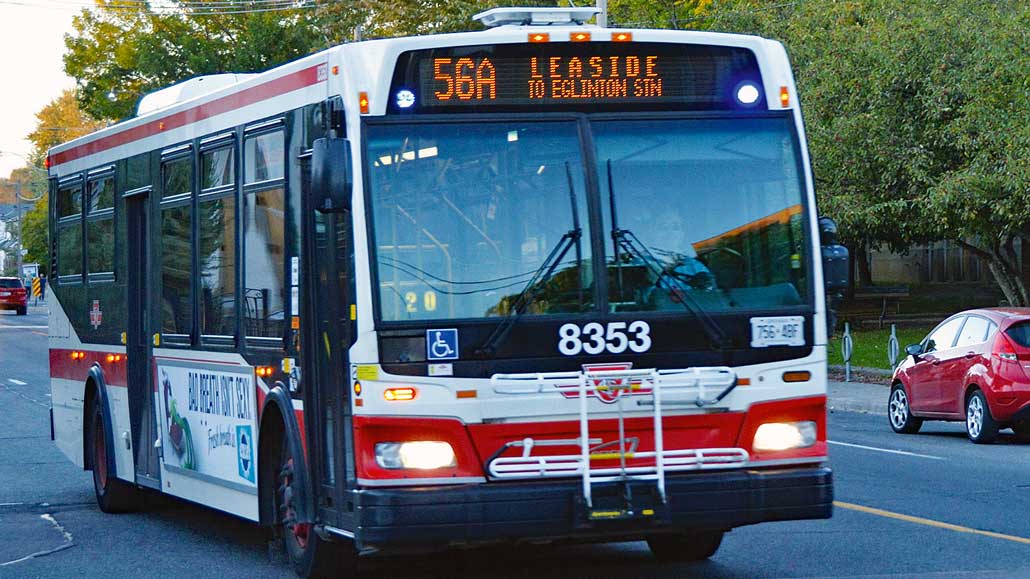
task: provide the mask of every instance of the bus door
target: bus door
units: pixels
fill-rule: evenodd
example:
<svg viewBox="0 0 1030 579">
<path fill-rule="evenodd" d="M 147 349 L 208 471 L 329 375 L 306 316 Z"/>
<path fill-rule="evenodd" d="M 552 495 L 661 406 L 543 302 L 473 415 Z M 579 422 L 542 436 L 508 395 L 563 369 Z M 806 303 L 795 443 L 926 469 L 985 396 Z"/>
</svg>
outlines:
<svg viewBox="0 0 1030 579">
<path fill-rule="evenodd" d="M 347 509 L 335 507 L 346 504 L 345 491 L 354 486 L 354 468 L 352 455 L 349 365 L 349 348 L 354 340 L 353 303 L 353 247 L 349 213 L 324 213 L 314 209 L 305 195 L 305 254 L 303 259 L 306 285 L 305 298 L 305 320 L 302 324 L 304 373 L 304 399 L 310 467 L 314 484 L 318 491 L 316 508 L 325 522 L 333 521 L 342 528 L 353 529 Z"/>
<path fill-rule="evenodd" d="M 129 192 L 124 198 L 127 218 L 127 272 L 128 312 L 126 333 L 127 381 L 132 439 L 137 485 L 160 489 L 160 474 L 157 449 L 155 443 L 157 436 L 151 373 L 151 355 L 152 341 L 150 323 L 148 293 L 150 289 L 150 191 L 146 189 Z"/>
</svg>

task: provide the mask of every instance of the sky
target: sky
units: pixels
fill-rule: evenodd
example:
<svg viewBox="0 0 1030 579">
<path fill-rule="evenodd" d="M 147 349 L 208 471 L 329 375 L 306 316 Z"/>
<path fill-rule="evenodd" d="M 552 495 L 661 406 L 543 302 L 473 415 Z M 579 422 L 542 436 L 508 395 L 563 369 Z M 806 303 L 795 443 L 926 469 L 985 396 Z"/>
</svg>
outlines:
<svg viewBox="0 0 1030 579">
<path fill-rule="evenodd" d="M 66 89 L 74 86 L 74 81 L 63 73 L 62 55 L 65 49 L 62 36 L 72 30 L 72 18 L 87 2 L 80 0 L 0 0 L 0 74 L 4 88 L 0 95 L 0 177 L 7 177 L 12 170 L 25 164 L 25 159 L 16 155 L 29 155 L 32 144 L 24 137 L 36 127 L 35 113 Z"/>
</svg>

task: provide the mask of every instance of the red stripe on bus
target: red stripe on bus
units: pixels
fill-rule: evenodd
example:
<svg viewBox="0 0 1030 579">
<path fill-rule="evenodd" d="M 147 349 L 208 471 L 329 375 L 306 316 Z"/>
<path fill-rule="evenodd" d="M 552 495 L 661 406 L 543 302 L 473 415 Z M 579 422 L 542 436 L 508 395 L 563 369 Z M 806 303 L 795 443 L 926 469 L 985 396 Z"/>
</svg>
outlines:
<svg viewBox="0 0 1030 579">
<path fill-rule="evenodd" d="M 319 69 L 326 64 L 319 64 L 292 73 L 188 109 L 122 131 L 54 154 L 49 161 L 51 167 L 65 163 L 135 141 L 190 124 L 290 92 L 325 81 L 319 78 Z"/>
<path fill-rule="evenodd" d="M 118 387 L 125 387 L 127 383 L 126 371 L 127 361 L 124 352 L 111 352 L 61 349 L 50 349 L 50 372 L 51 378 L 73 380 L 83 382 L 87 379 L 89 370 L 94 364 L 98 364 L 103 371 L 104 380 L 107 386 Z M 72 351 L 81 352 L 84 357 L 80 359 L 72 359 Z M 106 361 L 109 355 L 120 356 L 120 360 L 110 362 Z"/>
</svg>

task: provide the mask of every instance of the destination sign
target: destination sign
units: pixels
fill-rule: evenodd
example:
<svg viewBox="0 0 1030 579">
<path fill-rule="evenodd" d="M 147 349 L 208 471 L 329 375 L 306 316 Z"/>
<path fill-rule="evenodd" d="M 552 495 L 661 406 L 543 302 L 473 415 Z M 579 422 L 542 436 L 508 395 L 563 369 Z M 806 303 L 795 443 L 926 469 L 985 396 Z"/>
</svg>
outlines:
<svg viewBox="0 0 1030 579">
<path fill-rule="evenodd" d="M 599 110 L 654 109 L 714 110 L 765 107 L 759 90 L 758 101 L 743 103 L 737 97 L 739 88 L 746 83 L 762 87 L 756 59 L 750 50 L 734 47 L 654 43 L 572 42 L 496 45 L 441 48 L 403 53 L 398 61 L 391 91 L 390 112 L 455 112 L 463 110 L 512 111 L 537 107 Z"/>
</svg>

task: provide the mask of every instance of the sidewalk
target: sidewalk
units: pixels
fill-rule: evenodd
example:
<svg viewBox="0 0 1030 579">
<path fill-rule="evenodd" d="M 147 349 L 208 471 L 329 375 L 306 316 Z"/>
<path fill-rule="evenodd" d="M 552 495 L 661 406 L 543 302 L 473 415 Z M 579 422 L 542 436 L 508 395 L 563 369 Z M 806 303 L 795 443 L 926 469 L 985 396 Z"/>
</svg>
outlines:
<svg viewBox="0 0 1030 579">
<path fill-rule="evenodd" d="M 858 412 L 881 415 L 887 415 L 887 403 L 889 392 L 888 386 L 884 383 L 868 383 L 856 382 L 828 381 L 827 385 L 828 393 L 828 408 L 830 412 L 839 411 Z"/>
</svg>

